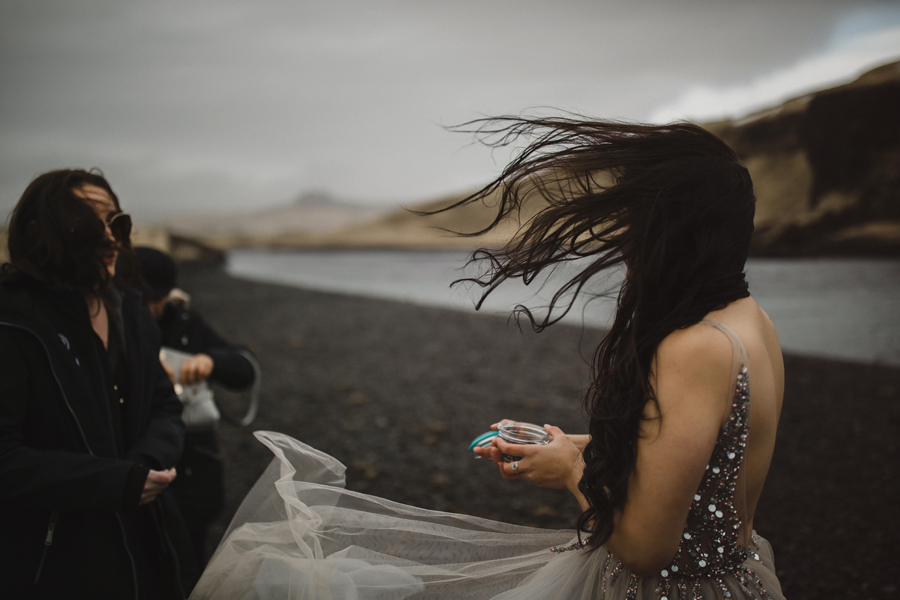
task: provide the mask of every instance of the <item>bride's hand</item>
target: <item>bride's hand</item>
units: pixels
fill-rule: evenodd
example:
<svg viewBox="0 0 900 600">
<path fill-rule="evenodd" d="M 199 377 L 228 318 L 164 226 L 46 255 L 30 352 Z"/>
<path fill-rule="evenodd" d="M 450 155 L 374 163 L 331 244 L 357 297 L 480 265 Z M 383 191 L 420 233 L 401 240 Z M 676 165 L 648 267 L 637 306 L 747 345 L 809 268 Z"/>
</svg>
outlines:
<svg viewBox="0 0 900 600">
<path fill-rule="evenodd" d="M 494 438 L 489 456 L 495 461 L 504 479 L 526 479 L 538 486 L 553 489 L 562 489 L 577 490 L 577 485 L 581 478 L 584 466 L 580 448 L 558 427 L 544 425 L 551 439 L 547 445 L 533 445 L 511 444 L 498 437 Z M 503 462 L 502 454 L 522 457 L 515 464 L 515 471 L 512 463 Z"/>
<path fill-rule="evenodd" d="M 494 456 L 500 457 L 499 453 L 495 452 L 493 445 L 488 447 L 477 447 L 473 449 L 473 452 L 480 457 L 493 459 L 495 462 L 502 463 L 502 458 L 496 458 Z M 508 419 L 503 419 L 498 422 L 491 425 L 489 429 L 496 431 L 501 423 L 507 422 L 514 423 L 516 422 Z"/>
<path fill-rule="evenodd" d="M 500 467 L 502 467 L 503 461 L 501 454 L 494 446 L 488 446 L 486 447 L 477 447 L 473 449 L 473 452 L 480 457 L 492 459 Z M 520 423 L 509 419 L 503 419 L 491 425 L 490 429 L 494 431 L 498 430 L 500 424 L 507 423 L 515 425 Z"/>
</svg>

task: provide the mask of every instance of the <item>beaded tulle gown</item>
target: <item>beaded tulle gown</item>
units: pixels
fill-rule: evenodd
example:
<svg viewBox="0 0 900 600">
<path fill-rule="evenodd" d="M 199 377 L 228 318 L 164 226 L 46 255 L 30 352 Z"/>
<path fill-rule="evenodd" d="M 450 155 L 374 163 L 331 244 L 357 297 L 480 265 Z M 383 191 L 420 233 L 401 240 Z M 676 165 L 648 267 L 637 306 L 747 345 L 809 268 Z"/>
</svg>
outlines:
<svg viewBox="0 0 900 600">
<path fill-rule="evenodd" d="M 734 349 L 734 394 L 725 400 L 731 404 L 701 483 L 695 495 L 674 561 L 654 577 L 641 577 L 634 574 L 603 546 L 592 550 L 581 546 L 574 531 L 534 529 L 463 515 L 421 509 L 344 489 L 344 466 L 335 459 L 283 434 L 257 431 L 257 437 L 273 451 L 275 459 L 245 499 L 191 598 L 333 600 L 467 599 L 582 599 L 782 599 L 782 593 L 775 574 L 771 546 L 755 533 L 741 541 L 741 525 L 747 519 L 741 473 L 749 428 L 750 376 L 743 344 L 729 328 L 716 322 L 703 321 L 727 334 Z"/>
</svg>

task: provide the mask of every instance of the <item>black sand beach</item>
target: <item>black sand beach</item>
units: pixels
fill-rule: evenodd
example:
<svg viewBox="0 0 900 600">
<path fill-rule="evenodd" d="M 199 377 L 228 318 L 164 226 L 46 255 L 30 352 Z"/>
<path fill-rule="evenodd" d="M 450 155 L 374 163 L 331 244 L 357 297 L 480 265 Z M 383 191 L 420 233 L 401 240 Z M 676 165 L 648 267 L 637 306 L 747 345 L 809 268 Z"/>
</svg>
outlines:
<svg viewBox="0 0 900 600">
<path fill-rule="evenodd" d="M 465 451 L 470 440 L 501 418 L 553 424 L 572 432 L 584 431 L 580 397 L 589 375 L 588 361 L 601 332 L 558 325 L 538 335 L 497 317 L 295 289 L 233 279 L 214 266 L 182 265 L 180 286 L 192 294 L 194 305 L 223 336 L 249 346 L 258 356 L 263 372 L 260 414 L 246 430 L 225 423 L 219 428 L 227 482 L 226 508 L 209 542 L 215 545 L 242 499 L 272 457 L 251 433 L 257 429 L 281 431 L 333 455 L 348 466 L 348 488 L 419 506 L 542 527 L 572 528 L 579 512 L 575 501 L 564 492 L 541 490 L 522 482 L 503 482 L 490 462 L 474 459 Z M 785 595 L 792 600 L 827 598 L 894 598 L 900 593 L 900 485 L 898 481 L 900 414 L 900 369 L 788 356 L 785 404 L 774 461 L 756 517 L 756 529 L 772 543 Z M 239 407 L 224 397 L 225 408 L 236 415 Z"/>
</svg>

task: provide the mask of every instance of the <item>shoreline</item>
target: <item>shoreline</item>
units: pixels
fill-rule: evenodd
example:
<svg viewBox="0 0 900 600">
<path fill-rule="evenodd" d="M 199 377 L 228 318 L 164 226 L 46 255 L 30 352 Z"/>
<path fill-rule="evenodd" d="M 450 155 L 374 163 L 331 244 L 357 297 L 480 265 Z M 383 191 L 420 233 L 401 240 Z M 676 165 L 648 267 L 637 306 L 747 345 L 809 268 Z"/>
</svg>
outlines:
<svg viewBox="0 0 900 600">
<path fill-rule="evenodd" d="M 218 432 L 226 472 L 226 507 L 210 535 L 214 547 L 244 496 L 272 458 L 251 433 L 257 429 L 279 430 L 336 457 L 347 466 L 347 488 L 417 506 L 548 528 L 572 528 L 579 512 L 576 502 L 565 493 L 501 480 L 487 461 L 473 459 L 465 450 L 470 440 L 501 418 L 554 424 L 566 431 L 584 431 L 579 397 L 589 378 L 589 360 L 601 331 L 559 324 L 540 334 L 516 329 L 505 317 L 307 290 L 232 278 L 219 267 L 182 264 L 180 285 L 193 296 L 193 305 L 226 339 L 249 346 L 257 355 L 263 370 L 259 418 L 246 429 L 223 423 Z M 836 593 L 848 598 L 888 597 L 898 591 L 893 577 L 896 549 L 900 537 L 897 472 L 900 445 L 895 439 L 900 419 L 900 368 L 787 355 L 785 404 L 773 464 L 755 518 L 754 527 L 773 544 L 777 569 L 788 598 L 820 598 Z M 220 392 L 219 398 L 226 413 L 237 416 L 243 408 L 240 400 Z"/>
<path fill-rule="evenodd" d="M 859 364 L 879 363 L 900 368 L 900 321 L 896 317 L 896 298 L 900 296 L 900 260 L 798 258 L 794 259 L 748 259 L 746 272 L 753 294 L 777 325 L 783 351 L 828 360 L 850 361 Z M 402 251 L 293 251 L 253 250 L 228 253 L 226 272 L 235 277 L 327 292 L 388 299 L 453 309 L 472 314 L 479 288 L 465 284 L 449 289 L 450 281 L 480 271 L 484 266 L 471 267 L 467 251 L 406 252 Z M 551 288 L 544 289 L 539 282 L 527 287 L 519 281 L 506 282 L 495 290 L 480 312 L 507 315 L 519 301 L 542 313 Z M 602 328 L 608 325 L 615 303 L 614 295 L 588 301 L 583 295 L 561 322 L 569 325 Z M 617 274 L 613 273 L 591 282 L 592 290 L 603 290 L 616 285 Z M 555 285 L 562 282 L 569 270 L 556 271 Z"/>
</svg>

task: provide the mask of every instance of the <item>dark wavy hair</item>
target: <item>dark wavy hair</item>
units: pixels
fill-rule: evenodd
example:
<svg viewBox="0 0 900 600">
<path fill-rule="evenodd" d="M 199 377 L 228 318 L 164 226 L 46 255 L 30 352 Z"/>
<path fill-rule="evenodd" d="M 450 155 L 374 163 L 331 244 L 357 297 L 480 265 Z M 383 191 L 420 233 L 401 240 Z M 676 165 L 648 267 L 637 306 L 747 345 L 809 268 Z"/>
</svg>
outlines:
<svg viewBox="0 0 900 600">
<path fill-rule="evenodd" d="M 8 246 L 10 261 L 2 267 L 4 272 L 19 271 L 53 284 L 79 287 L 92 294 L 101 294 L 111 278 L 101 256 L 103 250 L 110 249 L 112 244 L 105 236 L 105 225 L 85 200 L 73 192 L 87 183 L 106 190 L 117 208 L 121 209 L 118 198 L 105 178 L 99 171 L 74 170 L 66 169 L 44 173 L 33 180 L 25 190 L 11 215 L 8 233 Z M 137 263 L 128 239 L 118 243 L 119 255 L 116 266 L 115 282 L 125 285 L 137 284 Z"/>
<path fill-rule="evenodd" d="M 755 198 L 749 173 L 729 146 L 705 129 L 692 124 L 648 125 L 593 121 L 569 116 L 546 118 L 504 117 L 474 121 L 456 129 L 475 133 L 481 142 L 493 147 L 507 146 L 522 138 L 528 142 L 497 179 L 476 193 L 443 210 L 475 202 L 485 202 L 497 211 L 491 224 L 470 236 L 489 231 L 509 216 L 521 220 L 517 235 L 502 249 L 479 249 L 470 261 L 484 266 L 481 276 L 467 280 L 483 287 L 481 302 L 506 279 L 522 278 L 526 284 L 572 260 L 583 266 L 557 289 L 543 318 L 536 318 L 527 307 L 517 307 L 517 316 L 524 314 L 538 331 L 561 319 L 594 276 L 624 263 L 628 271 L 619 292 L 614 322 L 593 355 L 592 381 L 584 397 L 591 439 L 584 452 L 585 471 L 578 487 L 591 505 L 579 518 L 578 529 L 589 533 L 592 547 L 605 543 L 613 532 L 614 513 L 625 506 L 629 479 L 636 465 L 637 440 L 647 402 L 657 402 L 650 383 L 651 362 L 661 341 L 672 332 L 696 323 L 709 313 L 749 294 L 744 272 L 753 226 Z"/>
</svg>

